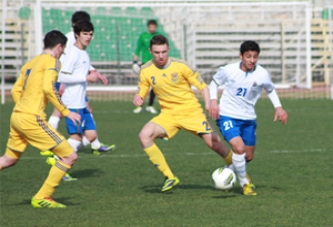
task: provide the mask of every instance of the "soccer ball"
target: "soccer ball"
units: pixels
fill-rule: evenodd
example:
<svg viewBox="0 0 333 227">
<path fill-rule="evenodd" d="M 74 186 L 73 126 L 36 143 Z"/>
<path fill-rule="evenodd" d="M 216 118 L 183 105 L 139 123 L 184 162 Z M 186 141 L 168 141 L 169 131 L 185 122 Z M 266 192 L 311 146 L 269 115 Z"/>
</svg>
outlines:
<svg viewBox="0 0 333 227">
<path fill-rule="evenodd" d="M 218 189 L 224 190 L 228 190 L 233 188 L 235 183 L 236 183 L 236 176 L 232 169 L 226 168 L 219 168 L 214 171 L 212 175 L 212 182 L 214 187 Z"/>
</svg>

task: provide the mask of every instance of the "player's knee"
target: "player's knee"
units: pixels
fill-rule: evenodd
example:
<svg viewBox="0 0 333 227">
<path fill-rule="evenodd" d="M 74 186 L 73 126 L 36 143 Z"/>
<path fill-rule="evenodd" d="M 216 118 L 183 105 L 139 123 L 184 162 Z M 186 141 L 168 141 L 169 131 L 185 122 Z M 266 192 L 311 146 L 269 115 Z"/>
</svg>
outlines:
<svg viewBox="0 0 333 227">
<path fill-rule="evenodd" d="M 142 145 L 142 146 L 146 147 L 148 143 L 149 144 L 152 143 L 150 142 L 154 140 L 149 132 L 148 132 L 144 130 L 142 130 L 139 134 L 139 138 Z"/>
<path fill-rule="evenodd" d="M 150 136 L 148 135 L 150 134 L 143 130 L 139 133 L 139 137 L 140 141 L 143 141 L 149 139 Z"/>
<path fill-rule="evenodd" d="M 78 156 L 76 152 L 71 153 L 69 156 L 67 156 L 62 158 L 62 161 L 66 164 L 71 166 L 74 165 L 74 164 L 78 158 Z"/>
<path fill-rule="evenodd" d="M 239 154 L 244 154 L 245 152 L 245 146 L 241 145 L 235 145 L 237 146 L 233 146 L 232 149 L 234 152 L 234 153 Z"/>
</svg>

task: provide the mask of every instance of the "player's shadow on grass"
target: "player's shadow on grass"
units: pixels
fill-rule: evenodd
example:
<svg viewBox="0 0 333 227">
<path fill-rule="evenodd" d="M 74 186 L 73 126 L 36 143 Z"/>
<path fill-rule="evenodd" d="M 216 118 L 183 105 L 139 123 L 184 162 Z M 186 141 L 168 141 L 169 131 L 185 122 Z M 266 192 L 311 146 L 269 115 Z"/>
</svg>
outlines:
<svg viewBox="0 0 333 227">
<path fill-rule="evenodd" d="M 99 169 L 85 169 L 81 170 L 74 170 L 69 172 L 71 173 L 69 173 L 72 177 L 80 179 L 81 178 L 87 178 L 93 176 L 95 177 L 100 175 L 104 174 L 104 171 L 102 171 Z"/>
<path fill-rule="evenodd" d="M 178 190 L 215 190 L 212 186 L 206 185 L 192 185 L 180 184 L 170 191 L 170 192 Z M 161 193 L 162 184 L 160 185 L 153 185 L 141 187 L 140 189 L 148 193 Z"/>
<path fill-rule="evenodd" d="M 229 194 L 226 192 L 222 192 L 220 193 L 224 193 L 223 194 L 216 196 L 212 196 L 212 198 L 217 199 L 227 199 L 236 197 L 236 195 L 234 194 L 230 194 L 229 192 Z"/>
<path fill-rule="evenodd" d="M 73 202 L 74 198 L 75 197 L 61 197 L 59 198 L 55 198 L 55 199 L 57 202 L 65 204 L 67 206 L 78 206 L 82 204 L 77 202 L 74 203 L 69 201 L 72 200 Z M 15 204 L 12 205 L 18 206 L 25 205 L 23 206 L 27 205 L 31 205 L 31 200 L 29 199 L 24 199 L 22 202 Z M 77 201 L 76 199 L 75 201 Z"/>
</svg>

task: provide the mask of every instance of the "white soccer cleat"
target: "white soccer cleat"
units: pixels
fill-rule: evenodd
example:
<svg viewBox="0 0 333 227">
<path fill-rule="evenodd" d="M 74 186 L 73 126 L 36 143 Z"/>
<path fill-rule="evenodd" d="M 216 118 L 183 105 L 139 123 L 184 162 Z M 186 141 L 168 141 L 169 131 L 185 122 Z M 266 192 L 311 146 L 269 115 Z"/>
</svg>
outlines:
<svg viewBox="0 0 333 227">
<path fill-rule="evenodd" d="M 136 114 L 141 112 L 142 111 L 142 107 L 138 106 L 140 107 L 136 107 L 133 111 L 133 113 L 137 113 Z"/>
<path fill-rule="evenodd" d="M 153 114 L 157 114 L 157 112 L 153 106 L 148 106 L 147 108 L 146 106 L 146 111 L 152 113 Z"/>
</svg>

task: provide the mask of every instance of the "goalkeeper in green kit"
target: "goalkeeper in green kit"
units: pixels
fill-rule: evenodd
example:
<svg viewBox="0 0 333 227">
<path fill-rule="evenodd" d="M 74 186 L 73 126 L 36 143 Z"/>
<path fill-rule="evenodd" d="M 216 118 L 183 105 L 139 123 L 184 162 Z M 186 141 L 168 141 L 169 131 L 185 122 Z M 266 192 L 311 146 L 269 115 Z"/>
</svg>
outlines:
<svg viewBox="0 0 333 227">
<path fill-rule="evenodd" d="M 142 52 L 142 65 L 143 65 L 152 59 L 152 56 L 150 52 L 150 42 L 153 36 L 157 35 L 162 33 L 156 31 L 157 27 L 157 21 L 155 20 L 148 20 L 147 25 L 148 31 L 141 33 L 138 40 L 137 46 L 133 60 L 133 70 L 138 76 L 140 73 L 140 67 L 138 64 L 138 60 L 141 50 Z M 157 112 L 153 106 L 155 95 L 152 89 L 151 88 L 148 105 L 145 110 L 151 113 L 156 114 Z M 136 113 L 140 113 L 142 110 L 142 106 L 140 106 L 135 108 L 133 112 Z"/>
</svg>

